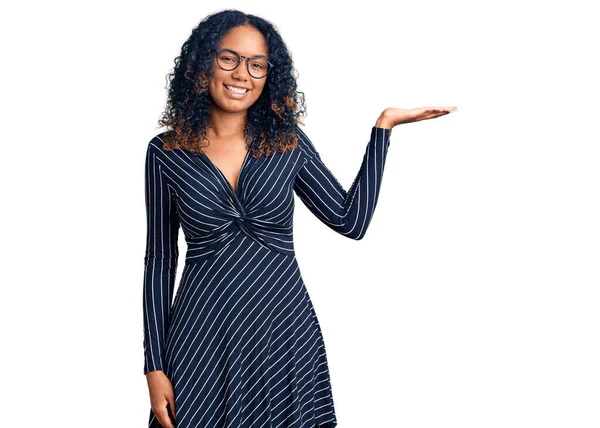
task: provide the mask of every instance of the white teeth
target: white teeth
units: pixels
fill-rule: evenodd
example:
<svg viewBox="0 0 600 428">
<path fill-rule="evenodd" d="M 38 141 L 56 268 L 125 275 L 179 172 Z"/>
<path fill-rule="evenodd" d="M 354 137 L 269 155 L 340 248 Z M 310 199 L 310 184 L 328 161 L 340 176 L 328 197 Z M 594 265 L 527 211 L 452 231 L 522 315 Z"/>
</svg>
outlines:
<svg viewBox="0 0 600 428">
<path fill-rule="evenodd" d="M 232 92 L 240 94 L 243 94 L 247 92 L 249 90 L 247 89 L 243 89 L 234 87 L 227 85 L 225 85 L 226 88 Z"/>
</svg>

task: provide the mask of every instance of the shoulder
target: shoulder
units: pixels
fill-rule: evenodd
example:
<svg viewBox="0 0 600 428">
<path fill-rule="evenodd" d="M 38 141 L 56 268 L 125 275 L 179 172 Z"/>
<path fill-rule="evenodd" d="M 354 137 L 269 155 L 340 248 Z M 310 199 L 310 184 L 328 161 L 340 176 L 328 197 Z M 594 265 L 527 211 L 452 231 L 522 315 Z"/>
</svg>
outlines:
<svg viewBox="0 0 600 428">
<path fill-rule="evenodd" d="M 307 135 L 304 130 L 303 131 L 297 123 L 296 130 L 298 138 L 298 145 L 297 149 L 301 151 L 304 156 L 309 160 L 313 158 L 314 156 L 318 156 L 318 152 L 312 142 Z"/>
<path fill-rule="evenodd" d="M 146 149 L 146 164 L 152 164 L 159 169 L 175 162 L 176 157 L 173 152 L 174 151 L 164 149 L 163 146 L 165 143 L 168 132 L 164 132 L 153 136 L 148 142 Z"/>
<path fill-rule="evenodd" d="M 166 131 L 153 136 L 149 141 L 147 147 L 147 152 L 157 153 L 155 154 L 161 153 L 165 154 L 167 152 L 163 148 L 163 146 L 167 140 L 171 132 L 172 131 Z"/>
</svg>

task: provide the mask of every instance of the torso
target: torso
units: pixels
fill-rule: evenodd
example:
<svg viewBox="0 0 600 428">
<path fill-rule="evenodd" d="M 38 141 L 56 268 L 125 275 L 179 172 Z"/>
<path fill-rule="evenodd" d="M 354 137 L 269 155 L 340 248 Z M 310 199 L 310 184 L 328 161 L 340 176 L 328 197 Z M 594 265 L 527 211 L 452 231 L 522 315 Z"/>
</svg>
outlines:
<svg viewBox="0 0 600 428">
<path fill-rule="evenodd" d="M 240 172 L 247 153 L 246 141 L 242 138 L 236 138 L 233 142 L 232 140 L 222 141 L 217 140 L 214 136 L 209 137 L 211 144 L 203 148 L 205 153 L 213 164 L 220 170 L 229 182 L 234 190 L 236 188 Z"/>
</svg>

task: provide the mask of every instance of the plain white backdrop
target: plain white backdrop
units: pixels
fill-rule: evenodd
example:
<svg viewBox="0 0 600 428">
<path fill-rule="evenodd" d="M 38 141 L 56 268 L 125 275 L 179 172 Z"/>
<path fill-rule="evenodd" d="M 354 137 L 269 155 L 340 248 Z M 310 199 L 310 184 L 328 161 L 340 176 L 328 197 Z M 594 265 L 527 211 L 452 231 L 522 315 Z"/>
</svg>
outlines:
<svg viewBox="0 0 600 428">
<path fill-rule="evenodd" d="M 467 1 L 387 2 L 270 2 L 259 1 L 81 2 L 32 2 L 2 6 L 0 31 L 2 48 L 2 256 L 1 351 L 2 426 L 146 427 L 150 405 L 143 369 L 142 281 L 145 240 L 144 155 L 166 100 L 166 77 L 191 30 L 208 14 L 231 7 L 264 17 L 276 25 L 292 53 L 308 112 L 304 129 L 337 179 L 348 189 L 358 170 L 373 124 L 385 107 L 459 106 L 456 114 L 394 127 L 377 209 L 363 241 L 347 240 L 320 223 L 296 197 L 295 244 L 300 267 L 323 330 L 339 427 L 481 428 L 600 427 L 600 267 L 600 165 L 598 27 L 588 2 L 509 1 L 498 3 Z M 186 247 L 180 233 L 180 272 Z"/>
</svg>

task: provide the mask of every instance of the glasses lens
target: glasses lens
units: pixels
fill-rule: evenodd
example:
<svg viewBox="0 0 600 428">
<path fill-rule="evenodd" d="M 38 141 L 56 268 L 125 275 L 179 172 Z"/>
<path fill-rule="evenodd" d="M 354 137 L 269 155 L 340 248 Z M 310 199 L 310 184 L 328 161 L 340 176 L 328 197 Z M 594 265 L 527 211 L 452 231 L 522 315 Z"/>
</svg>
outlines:
<svg viewBox="0 0 600 428">
<path fill-rule="evenodd" d="M 220 52 L 217 57 L 218 64 L 223 69 L 229 71 L 235 69 L 239 65 L 240 57 L 236 52 L 225 49 Z M 257 57 L 250 60 L 248 64 L 250 75 L 256 78 L 261 78 L 267 75 L 269 68 L 269 63 L 265 58 Z"/>
<path fill-rule="evenodd" d="M 238 55 L 234 52 L 228 50 L 224 50 L 219 53 L 217 59 L 219 64 L 223 69 L 228 70 L 232 70 L 237 67 L 240 59 Z"/>
<path fill-rule="evenodd" d="M 249 66 L 250 74 L 254 77 L 258 78 L 263 77 L 268 73 L 269 67 L 269 63 L 263 58 L 255 58 L 249 61 Z"/>
</svg>

